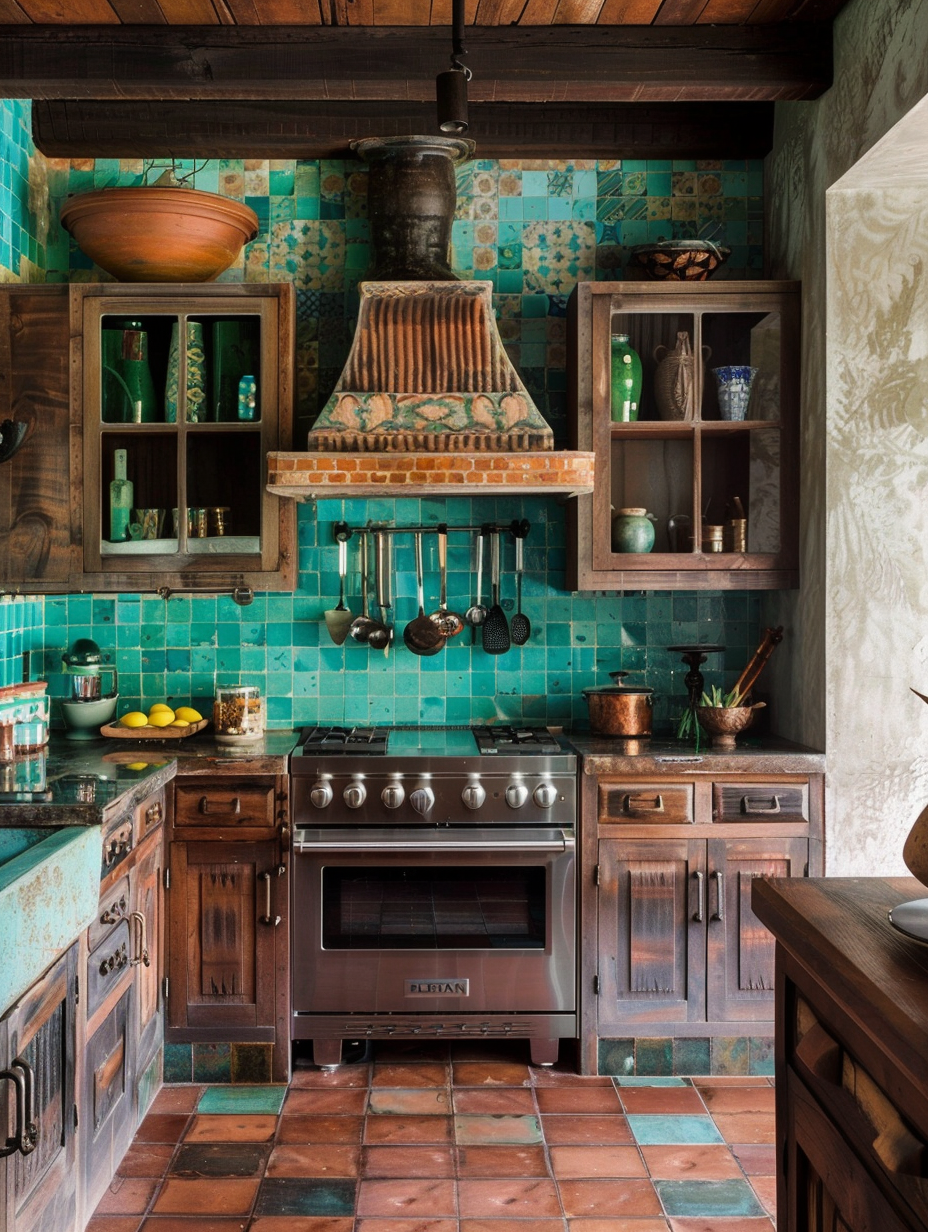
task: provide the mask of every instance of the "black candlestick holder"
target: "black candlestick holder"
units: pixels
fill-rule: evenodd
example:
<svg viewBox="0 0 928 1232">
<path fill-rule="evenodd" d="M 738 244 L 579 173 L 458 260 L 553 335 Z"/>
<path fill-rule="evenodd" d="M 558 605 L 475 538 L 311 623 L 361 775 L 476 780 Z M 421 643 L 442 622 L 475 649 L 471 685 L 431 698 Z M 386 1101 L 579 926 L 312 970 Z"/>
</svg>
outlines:
<svg viewBox="0 0 928 1232">
<path fill-rule="evenodd" d="M 694 734 L 698 736 L 699 729 L 696 713 L 704 688 L 704 677 L 699 669 L 710 654 L 721 653 L 726 649 L 723 645 L 711 644 L 684 644 L 668 646 L 668 650 L 673 653 L 679 653 L 683 661 L 690 669 L 684 680 L 688 693 L 687 710 L 679 726 L 678 735 Z"/>
</svg>

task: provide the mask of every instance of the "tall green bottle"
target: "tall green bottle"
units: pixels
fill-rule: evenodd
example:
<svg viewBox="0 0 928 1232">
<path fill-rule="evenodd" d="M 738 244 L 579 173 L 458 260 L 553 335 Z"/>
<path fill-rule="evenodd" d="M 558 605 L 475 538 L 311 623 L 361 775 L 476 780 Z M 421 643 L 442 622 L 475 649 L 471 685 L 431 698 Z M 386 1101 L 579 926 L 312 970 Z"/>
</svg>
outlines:
<svg viewBox="0 0 928 1232">
<path fill-rule="evenodd" d="M 134 485 L 127 477 L 127 450 L 117 448 L 114 452 L 114 478 L 110 484 L 110 542 L 122 542 L 127 539 L 132 507 L 134 502 Z"/>
<path fill-rule="evenodd" d="M 642 366 L 640 357 L 630 344 L 628 334 L 614 334 L 611 339 L 611 420 L 615 422 L 631 422 L 637 420 L 642 387 Z"/>
</svg>

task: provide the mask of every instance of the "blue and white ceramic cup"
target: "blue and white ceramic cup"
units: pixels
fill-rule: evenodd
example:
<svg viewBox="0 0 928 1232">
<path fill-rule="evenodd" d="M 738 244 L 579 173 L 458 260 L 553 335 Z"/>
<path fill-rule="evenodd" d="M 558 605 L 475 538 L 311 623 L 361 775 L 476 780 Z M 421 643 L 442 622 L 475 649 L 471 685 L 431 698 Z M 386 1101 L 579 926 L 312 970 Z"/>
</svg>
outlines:
<svg viewBox="0 0 928 1232">
<path fill-rule="evenodd" d="M 748 366 L 732 365 L 712 369 L 718 383 L 718 399 L 721 420 L 740 421 L 746 419 L 753 383 L 759 369 Z"/>
</svg>

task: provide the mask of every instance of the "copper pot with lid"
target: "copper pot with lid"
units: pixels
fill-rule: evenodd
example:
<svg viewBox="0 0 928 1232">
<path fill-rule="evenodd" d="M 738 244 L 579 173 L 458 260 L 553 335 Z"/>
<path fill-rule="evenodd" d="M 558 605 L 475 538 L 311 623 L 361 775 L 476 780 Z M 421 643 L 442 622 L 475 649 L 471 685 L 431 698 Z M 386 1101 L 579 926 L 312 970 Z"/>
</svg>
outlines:
<svg viewBox="0 0 928 1232">
<path fill-rule="evenodd" d="M 646 686 L 624 685 L 623 680 L 629 674 L 626 670 L 609 673 L 614 685 L 582 690 L 589 708 L 591 728 L 595 734 L 623 737 L 646 737 L 652 734 L 653 689 Z"/>
</svg>

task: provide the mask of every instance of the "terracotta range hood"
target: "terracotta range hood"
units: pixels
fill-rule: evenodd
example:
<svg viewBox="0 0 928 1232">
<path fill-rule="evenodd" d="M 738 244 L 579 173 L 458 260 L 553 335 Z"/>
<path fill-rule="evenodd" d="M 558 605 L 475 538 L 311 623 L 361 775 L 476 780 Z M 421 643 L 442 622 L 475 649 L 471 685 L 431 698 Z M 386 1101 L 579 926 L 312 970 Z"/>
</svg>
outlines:
<svg viewBox="0 0 928 1232">
<path fill-rule="evenodd" d="M 278 495 L 299 499 L 383 495 L 497 495 L 502 487 L 526 494 L 591 492 L 593 485 L 593 454 L 554 450 L 552 434 L 505 352 L 496 326 L 490 283 L 459 281 L 447 263 L 455 204 L 455 166 L 470 157 L 474 143 L 454 138 L 409 137 L 356 142 L 354 147 L 370 164 L 369 207 L 374 262 L 368 281 L 361 283 L 358 324 L 348 361 L 332 395 L 308 435 L 308 452 L 269 454 L 269 489 Z"/>
</svg>

